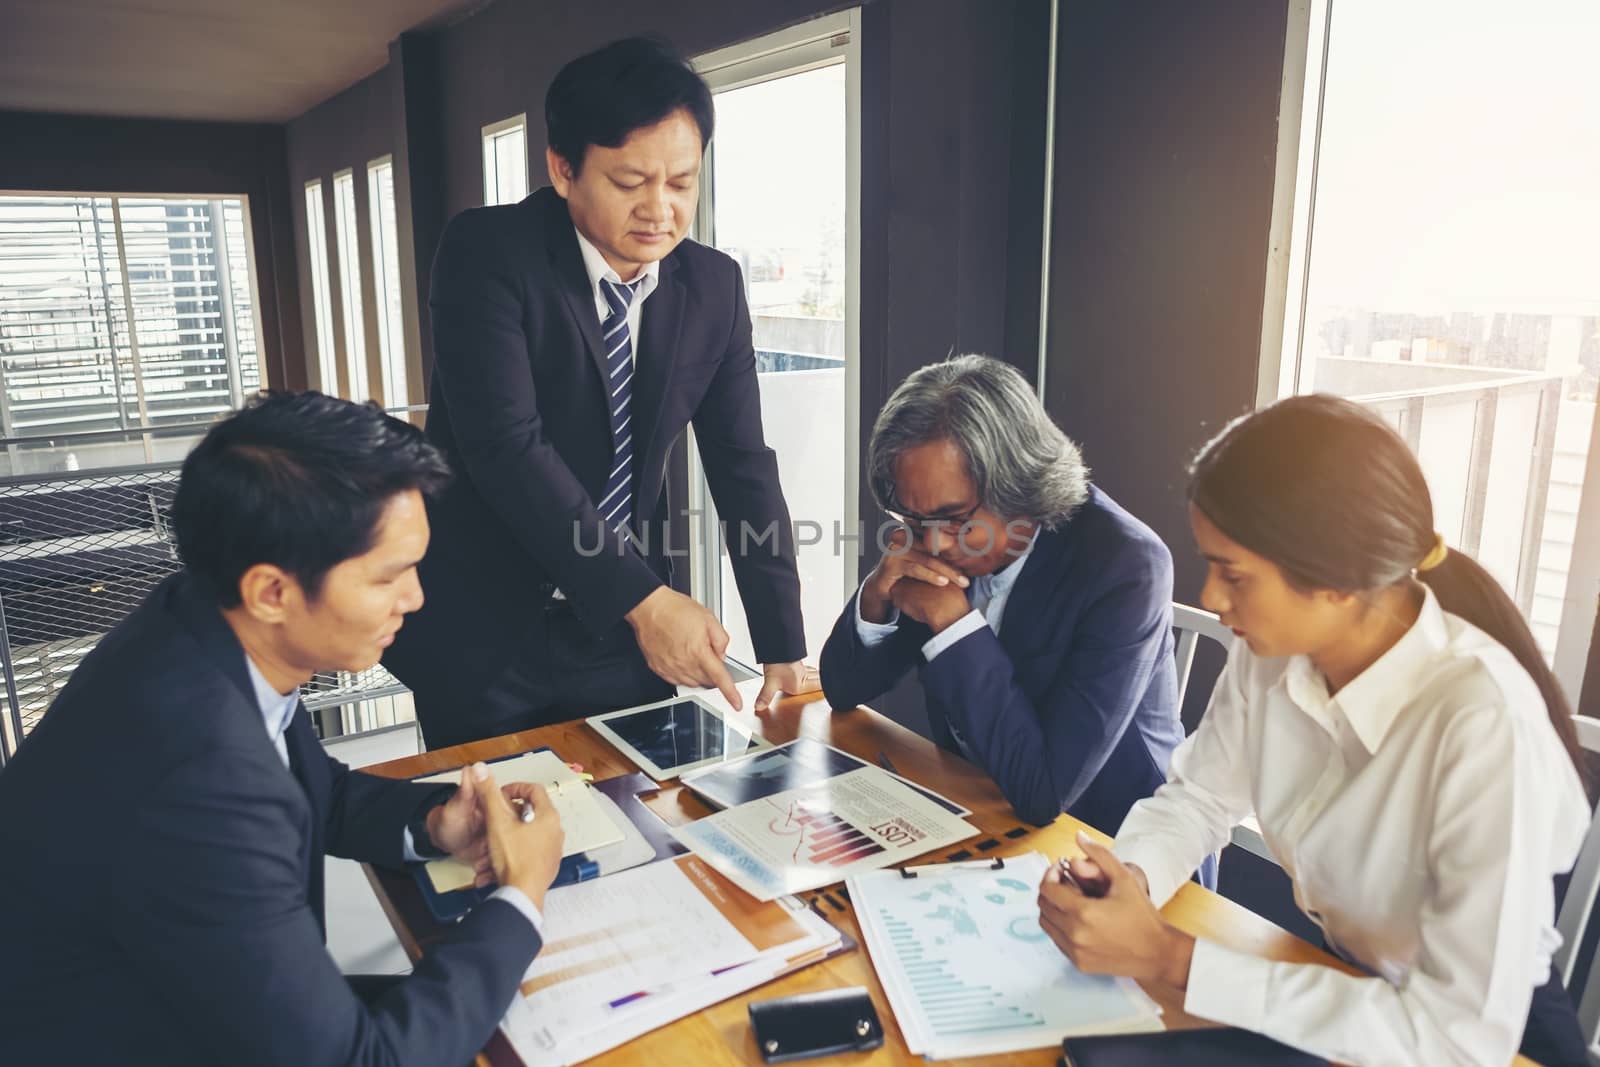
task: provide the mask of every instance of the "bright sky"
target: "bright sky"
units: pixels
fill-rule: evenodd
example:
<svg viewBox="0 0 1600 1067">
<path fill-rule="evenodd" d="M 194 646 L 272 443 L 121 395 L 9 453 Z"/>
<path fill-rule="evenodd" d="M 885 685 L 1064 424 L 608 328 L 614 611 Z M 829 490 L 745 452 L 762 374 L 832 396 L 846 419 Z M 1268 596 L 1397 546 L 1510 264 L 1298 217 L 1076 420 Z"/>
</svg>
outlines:
<svg viewBox="0 0 1600 1067">
<path fill-rule="evenodd" d="M 1399 310 L 1600 310 L 1600 1 L 1576 0 L 1334 0 L 1312 251 L 1311 303 Z"/>
<path fill-rule="evenodd" d="M 827 227 L 832 226 L 835 242 L 842 243 L 845 208 L 845 68 L 843 63 L 715 95 L 717 122 L 714 144 L 717 245 L 753 248 L 821 248 Z"/>
</svg>

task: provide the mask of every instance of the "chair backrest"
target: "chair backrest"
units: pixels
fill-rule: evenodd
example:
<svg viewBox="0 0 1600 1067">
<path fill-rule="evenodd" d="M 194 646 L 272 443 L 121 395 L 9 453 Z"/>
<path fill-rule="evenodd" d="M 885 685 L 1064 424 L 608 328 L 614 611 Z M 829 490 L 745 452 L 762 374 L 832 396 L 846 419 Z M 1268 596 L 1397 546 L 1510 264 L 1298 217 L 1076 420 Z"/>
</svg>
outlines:
<svg viewBox="0 0 1600 1067">
<path fill-rule="evenodd" d="M 1592 919 L 1597 896 L 1600 892 L 1600 817 L 1592 817 L 1590 827 L 1573 869 L 1557 920 L 1557 927 L 1562 937 L 1562 944 L 1553 957 L 1554 966 L 1569 994 L 1577 992 L 1572 987 L 1585 934 Z M 1600 967 L 1591 962 L 1581 995 L 1574 998 L 1578 1006 L 1578 1017 L 1592 1064 L 1600 1064 Z M 1600 753 L 1600 720 L 1578 714 L 1574 719 L 1579 742 L 1586 753 Z"/>
<path fill-rule="evenodd" d="M 1173 624 L 1177 634 L 1175 656 L 1178 686 L 1178 707 L 1183 708 L 1189 679 L 1199 638 L 1203 636 L 1217 642 L 1226 651 L 1230 649 L 1234 638 L 1233 633 L 1219 621 L 1218 616 L 1202 609 L 1173 603 Z"/>
</svg>

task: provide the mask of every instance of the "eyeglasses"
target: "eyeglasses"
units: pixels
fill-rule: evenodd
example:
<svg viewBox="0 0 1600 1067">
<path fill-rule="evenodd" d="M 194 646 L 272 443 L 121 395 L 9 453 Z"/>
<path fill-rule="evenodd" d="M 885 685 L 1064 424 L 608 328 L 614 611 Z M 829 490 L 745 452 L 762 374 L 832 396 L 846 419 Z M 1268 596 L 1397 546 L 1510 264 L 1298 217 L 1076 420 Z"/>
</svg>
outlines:
<svg viewBox="0 0 1600 1067">
<path fill-rule="evenodd" d="M 980 501 L 963 512 L 938 516 L 923 516 L 892 508 L 886 509 L 887 514 L 897 522 L 915 531 L 932 529 L 951 530 L 958 530 L 973 518 L 982 505 Z"/>
</svg>

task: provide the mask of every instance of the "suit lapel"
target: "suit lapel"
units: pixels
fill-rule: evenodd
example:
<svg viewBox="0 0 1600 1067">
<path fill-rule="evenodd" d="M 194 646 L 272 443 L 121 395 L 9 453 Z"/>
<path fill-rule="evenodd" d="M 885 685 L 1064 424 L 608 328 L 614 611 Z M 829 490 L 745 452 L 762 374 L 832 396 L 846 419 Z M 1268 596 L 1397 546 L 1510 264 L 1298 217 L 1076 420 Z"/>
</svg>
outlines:
<svg viewBox="0 0 1600 1067">
<path fill-rule="evenodd" d="M 641 334 L 636 354 L 633 400 L 639 435 L 636 440 L 644 442 L 644 448 L 636 452 L 635 487 L 638 492 L 647 480 L 642 473 L 657 469 L 664 460 L 663 450 L 672 442 L 659 442 L 657 432 L 665 399 L 669 392 L 676 367 L 686 292 L 678 273 L 675 252 L 662 259 L 656 289 L 645 302 L 642 309 Z"/>
<path fill-rule="evenodd" d="M 308 880 L 307 899 L 326 940 L 324 873 L 325 829 L 331 787 L 327 762 L 303 704 L 298 704 L 285 735 L 291 771 L 305 793 L 311 813 L 311 828 L 302 850 Z"/>
<path fill-rule="evenodd" d="M 1054 623 L 1055 616 L 1047 599 L 1057 584 L 1055 577 L 1066 564 L 1070 555 L 1068 526 L 1053 531 L 1040 529 L 1032 551 L 1013 585 L 1002 615 L 999 635 L 1000 643 L 1015 664 L 1037 646 Z"/>
<path fill-rule="evenodd" d="M 563 299 L 580 332 L 596 375 L 597 384 L 603 389 L 607 379 L 606 358 L 594 293 L 577 241 L 576 232 L 563 200 L 550 188 L 534 194 L 543 201 L 546 224 L 546 244 L 555 278 Z"/>
</svg>

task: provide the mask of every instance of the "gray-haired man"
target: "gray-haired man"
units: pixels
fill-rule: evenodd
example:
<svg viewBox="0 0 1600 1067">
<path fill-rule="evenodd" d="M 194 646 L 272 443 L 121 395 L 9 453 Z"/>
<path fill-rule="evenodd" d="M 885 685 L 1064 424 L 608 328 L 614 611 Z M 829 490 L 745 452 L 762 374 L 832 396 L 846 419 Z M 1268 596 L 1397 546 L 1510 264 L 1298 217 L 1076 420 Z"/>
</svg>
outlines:
<svg viewBox="0 0 1600 1067">
<path fill-rule="evenodd" d="M 1090 483 L 1079 449 L 1055 426 L 1020 373 L 1000 361 L 970 354 L 920 369 L 899 386 L 877 418 L 870 446 L 868 474 L 878 504 L 905 527 L 842 613 L 821 655 L 821 679 L 831 705 L 843 709 L 872 700 L 916 669 L 923 685 L 935 738 L 988 770 L 1022 819 L 1044 824 L 1063 811 L 1114 834 L 1131 805 L 1163 783 L 1170 753 L 1182 739 L 1172 647 L 1172 567 L 1170 553 L 1154 533 Z"/>
</svg>

